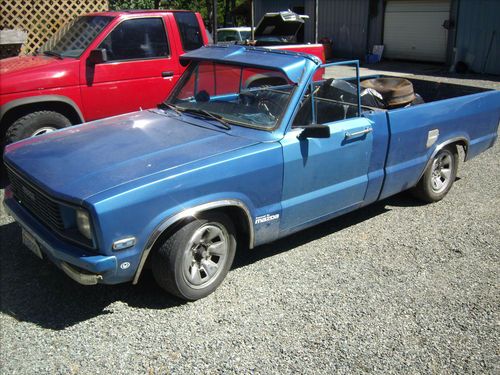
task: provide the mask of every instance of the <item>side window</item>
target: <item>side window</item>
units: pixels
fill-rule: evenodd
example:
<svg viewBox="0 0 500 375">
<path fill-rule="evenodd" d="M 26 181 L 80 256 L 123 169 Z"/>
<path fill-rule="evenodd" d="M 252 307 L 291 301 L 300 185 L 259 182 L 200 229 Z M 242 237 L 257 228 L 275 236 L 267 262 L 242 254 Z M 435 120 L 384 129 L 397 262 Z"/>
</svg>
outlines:
<svg viewBox="0 0 500 375">
<path fill-rule="evenodd" d="M 169 55 L 169 48 L 163 20 L 160 18 L 144 18 L 142 19 L 133 19 L 127 20 L 119 24 L 106 38 L 100 45 L 99 48 L 103 48 L 107 50 L 108 61 L 114 61 L 166 57 Z"/>
<path fill-rule="evenodd" d="M 335 66 L 336 70 L 330 69 L 329 74 L 343 78 L 330 78 L 326 80 L 313 83 L 312 98 L 311 95 L 311 88 L 309 88 L 303 98 L 298 112 L 291 126 L 295 127 L 311 125 L 313 122 L 313 104 L 317 124 L 325 124 L 358 116 L 358 93 L 356 76 L 351 77 L 350 67 L 340 66 Z M 336 74 L 338 69 L 339 74 Z"/>
<path fill-rule="evenodd" d="M 184 51 L 189 51 L 197 49 L 203 46 L 203 40 L 199 24 L 195 14 L 191 12 L 175 12 L 174 15 L 180 35 L 181 39 L 182 46 Z"/>
</svg>

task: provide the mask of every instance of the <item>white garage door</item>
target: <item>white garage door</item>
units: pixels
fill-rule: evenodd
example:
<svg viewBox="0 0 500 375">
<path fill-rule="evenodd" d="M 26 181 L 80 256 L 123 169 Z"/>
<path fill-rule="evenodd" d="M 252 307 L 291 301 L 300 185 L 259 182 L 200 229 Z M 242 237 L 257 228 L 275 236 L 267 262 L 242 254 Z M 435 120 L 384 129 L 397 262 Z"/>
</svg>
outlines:
<svg viewBox="0 0 500 375">
<path fill-rule="evenodd" d="M 445 62 L 448 33 L 446 29 L 442 26 L 445 20 L 449 19 L 450 0 L 409 0 L 405 1 L 399 0 L 389 0 L 386 6 L 384 25 L 384 55 L 389 58 L 395 58 L 425 61 Z"/>
</svg>

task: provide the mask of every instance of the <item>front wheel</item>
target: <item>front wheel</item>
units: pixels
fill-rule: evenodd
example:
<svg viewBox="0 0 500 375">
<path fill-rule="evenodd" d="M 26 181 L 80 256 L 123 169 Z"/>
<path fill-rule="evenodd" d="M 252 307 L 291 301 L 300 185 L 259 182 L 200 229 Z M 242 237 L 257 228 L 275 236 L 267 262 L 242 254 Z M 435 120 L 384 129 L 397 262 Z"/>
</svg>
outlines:
<svg viewBox="0 0 500 375">
<path fill-rule="evenodd" d="M 226 215 L 219 213 L 208 213 L 184 225 L 168 238 L 157 250 L 152 253 L 152 269 L 155 280 L 166 291 L 183 299 L 192 301 L 203 298 L 211 293 L 221 284 L 232 264 L 236 249 L 236 239 L 234 225 Z"/>
<path fill-rule="evenodd" d="M 444 198 L 444 197 L 451 188 L 456 178 L 458 166 L 458 152 L 456 146 L 452 145 L 443 148 L 434 156 L 430 164 L 427 168 L 422 177 L 414 189 L 414 192 L 417 197 L 422 200 L 429 203 L 436 202 Z"/>
<path fill-rule="evenodd" d="M 57 112 L 51 111 L 39 111 L 30 113 L 16 120 L 8 129 L 6 135 L 6 143 L 11 143 L 30 137 L 45 134 L 71 125 L 70 120 L 65 116 Z"/>
</svg>

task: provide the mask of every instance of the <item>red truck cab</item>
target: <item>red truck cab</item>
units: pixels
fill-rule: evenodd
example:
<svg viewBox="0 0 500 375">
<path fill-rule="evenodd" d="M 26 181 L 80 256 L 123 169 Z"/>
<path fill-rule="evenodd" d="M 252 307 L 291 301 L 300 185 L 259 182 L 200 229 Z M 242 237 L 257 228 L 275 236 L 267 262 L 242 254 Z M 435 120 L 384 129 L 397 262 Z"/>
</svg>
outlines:
<svg viewBox="0 0 500 375">
<path fill-rule="evenodd" d="M 0 60 L 0 135 L 7 143 L 75 124 L 155 106 L 164 100 L 185 69 L 179 62 L 179 56 L 188 51 L 196 49 L 208 43 L 207 35 L 200 14 L 188 11 L 129 11 L 93 13 L 76 19 L 58 32 L 34 56 L 21 56 Z"/>
<path fill-rule="evenodd" d="M 34 56 L 21 56 L 0 60 L 0 145 L 84 122 L 153 107 L 164 101 L 186 68 L 180 62 L 179 56 L 209 43 L 201 14 L 189 11 L 167 10 L 100 12 L 79 17 L 64 27 L 46 42 Z M 312 54 L 324 61 L 324 46 L 316 44 L 291 44 L 294 40 L 283 42 L 283 32 L 289 33 L 293 24 L 302 24 L 303 20 L 285 11 L 263 18 L 267 23 L 264 29 L 269 30 L 269 18 L 277 22 L 275 37 L 271 31 L 265 35 L 265 47 Z M 274 77 L 262 77 L 247 83 L 253 86 L 267 84 Z M 321 71 L 316 78 L 321 79 Z"/>
</svg>

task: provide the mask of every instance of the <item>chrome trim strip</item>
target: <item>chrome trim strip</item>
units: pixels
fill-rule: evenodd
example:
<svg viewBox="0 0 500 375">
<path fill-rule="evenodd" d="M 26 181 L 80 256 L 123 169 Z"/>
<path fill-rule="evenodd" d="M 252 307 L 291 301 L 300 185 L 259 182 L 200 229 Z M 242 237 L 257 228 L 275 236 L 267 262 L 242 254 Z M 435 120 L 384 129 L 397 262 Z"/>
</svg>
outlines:
<svg viewBox="0 0 500 375">
<path fill-rule="evenodd" d="M 98 282 L 104 278 L 100 274 L 89 274 L 81 273 L 65 262 L 61 262 L 60 266 L 64 273 L 72 279 L 80 284 L 85 285 L 94 285 L 100 283 Z"/>
<path fill-rule="evenodd" d="M 143 251 L 140 262 L 137 269 L 132 284 L 137 284 L 147 258 L 155 243 L 162 233 L 172 225 L 180 220 L 190 217 L 196 217 L 196 215 L 215 208 L 228 207 L 237 207 L 243 210 L 247 218 L 249 229 L 249 247 L 251 250 L 254 246 L 254 230 L 252 217 L 249 210 L 244 203 L 238 200 L 230 199 L 216 201 L 207 203 L 187 209 L 166 219 L 156 227 L 149 239 L 145 248 Z"/>
<path fill-rule="evenodd" d="M 345 139 L 349 139 L 357 137 L 363 136 L 373 131 L 374 130 L 370 127 L 368 127 L 363 130 L 351 133 L 349 132 L 345 132 Z"/>
<path fill-rule="evenodd" d="M 462 141 L 464 141 L 466 145 L 465 150 L 465 159 L 463 160 L 467 160 L 467 153 L 469 145 L 469 141 L 467 138 L 463 137 L 456 137 L 448 140 L 438 145 L 437 145 L 426 164 L 419 177 L 417 181 L 418 183 L 422 177 L 425 172 L 431 163 L 436 154 L 443 148 L 448 145 Z"/>
</svg>

